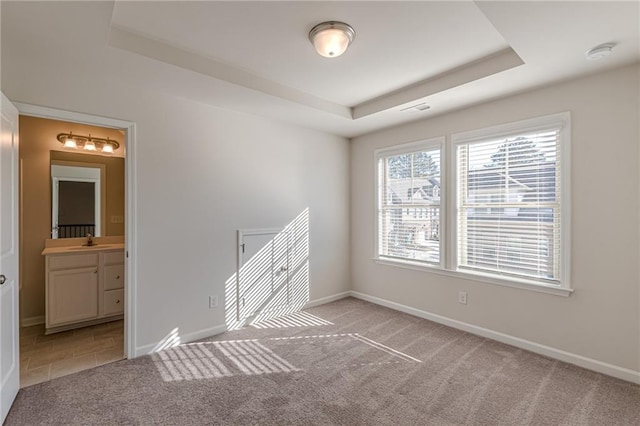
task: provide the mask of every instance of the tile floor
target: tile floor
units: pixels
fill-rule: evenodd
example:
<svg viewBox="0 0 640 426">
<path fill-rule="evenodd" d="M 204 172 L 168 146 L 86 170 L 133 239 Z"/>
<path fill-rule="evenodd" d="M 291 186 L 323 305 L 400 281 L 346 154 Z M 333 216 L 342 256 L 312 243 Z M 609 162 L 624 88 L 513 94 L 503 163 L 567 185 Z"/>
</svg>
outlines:
<svg viewBox="0 0 640 426">
<path fill-rule="evenodd" d="M 120 320 L 49 335 L 44 335 L 44 324 L 20 328 L 20 386 L 24 387 L 122 359 L 124 358 L 124 321 Z"/>
</svg>

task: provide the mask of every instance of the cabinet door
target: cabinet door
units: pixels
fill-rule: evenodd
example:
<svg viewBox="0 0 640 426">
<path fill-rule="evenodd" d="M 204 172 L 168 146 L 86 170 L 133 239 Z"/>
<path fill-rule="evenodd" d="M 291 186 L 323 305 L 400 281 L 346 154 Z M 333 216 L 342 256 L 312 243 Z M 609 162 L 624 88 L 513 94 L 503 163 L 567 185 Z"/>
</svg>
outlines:
<svg viewBox="0 0 640 426">
<path fill-rule="evenodd" d="M 98 276 L 96 267 L 84 268 L 55 271 L 49 273 L 48 303 L 47 310 L 47 326 L 93 319 L 98 317 Z"/>
</svg>

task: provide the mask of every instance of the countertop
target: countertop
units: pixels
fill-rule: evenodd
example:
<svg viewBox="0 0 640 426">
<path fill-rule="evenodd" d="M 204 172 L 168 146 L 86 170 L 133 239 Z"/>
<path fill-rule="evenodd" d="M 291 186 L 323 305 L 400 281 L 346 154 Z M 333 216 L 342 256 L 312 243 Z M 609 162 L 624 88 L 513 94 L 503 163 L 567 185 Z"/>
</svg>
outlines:
<svg viewBox="0 0 640 426">
<path fill-rule="evenodd" d="M 41 255 L 62 254 L 81 254 L 91 252 L 111 250 L 124 250 L 124 243 L 98 243 L 92 246 L 83 246 L 79 245 L 71 246 L 49 247 L 45 248 L 42 252 Z"/>
</svg>

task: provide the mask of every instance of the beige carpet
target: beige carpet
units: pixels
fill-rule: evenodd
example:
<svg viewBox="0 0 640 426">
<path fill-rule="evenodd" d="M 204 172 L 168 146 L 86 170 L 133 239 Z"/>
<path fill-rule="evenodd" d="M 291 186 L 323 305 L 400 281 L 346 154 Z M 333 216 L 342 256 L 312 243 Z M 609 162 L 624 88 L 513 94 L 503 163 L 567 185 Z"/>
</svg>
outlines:
<svg viewBox="0 0 640 426">
<path fill-rule="evenodd" d="M 6 421 L 6 425 L 68 425 L 135 424 L 197 425 L 202 424 L 241 425 L 640 425 L 640 387 L 635 385 L 352 298 L 349 298 L 199 342 L 180 346 L 151 356 L 117 362 L 22 389 Z"/>
</svg>

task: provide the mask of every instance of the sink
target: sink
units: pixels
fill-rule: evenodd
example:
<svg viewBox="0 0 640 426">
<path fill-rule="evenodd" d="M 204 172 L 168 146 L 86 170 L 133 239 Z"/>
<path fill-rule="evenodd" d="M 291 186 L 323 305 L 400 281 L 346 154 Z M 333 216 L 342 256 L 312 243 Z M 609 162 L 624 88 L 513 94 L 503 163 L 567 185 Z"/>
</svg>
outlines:
<svg viewBox="0 0 640 426">
<path fill-rule="evenodd" d="M 91 246 L 78 246 L 70 247 L 67 249 L 72 250 L 90 250 L 95 248 L 104 249 L 114 248 L 116 246 L 112 244 L 95 244 Z"/>
</svg>

